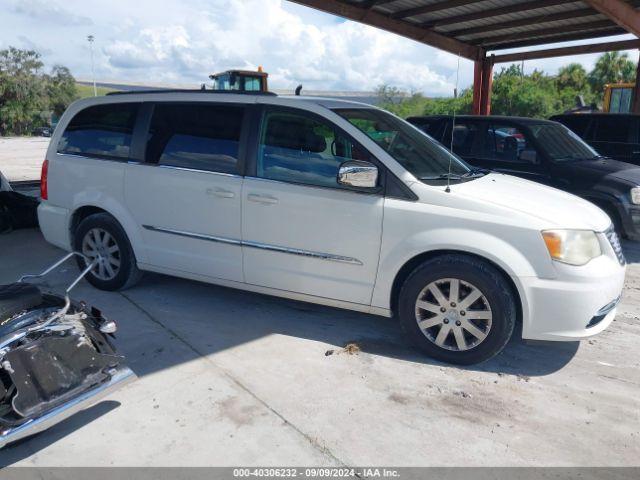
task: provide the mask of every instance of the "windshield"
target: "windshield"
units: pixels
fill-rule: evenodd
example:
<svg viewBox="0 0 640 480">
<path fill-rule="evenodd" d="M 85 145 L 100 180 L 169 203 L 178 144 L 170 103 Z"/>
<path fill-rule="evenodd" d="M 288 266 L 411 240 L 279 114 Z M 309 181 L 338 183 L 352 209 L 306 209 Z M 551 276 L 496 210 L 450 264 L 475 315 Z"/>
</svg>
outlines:
<svg viewBox="0 0 640 480">
<path fill-rule="evenodd" d="M 557 162 L 598 158 L 599 154 L 582 140 L 579 136 L 564 126 L 559 124 L 538 124 L 530 126 L 530 131 L 540 147 L 552 160 Z"/>
<path fill-rule="evenodd" d="M 443 146 L 410 124 L 382 110 L 363 108 L 354 109 L 334 109 L 334 112 L 341 116 L 366 134 L 406 169 L 420 180 L 441 180 L 448 177 L 455 180 L 463 176 L 471 178 L 472 170 L 458 157 L 452 154 Z"/>
</svg>

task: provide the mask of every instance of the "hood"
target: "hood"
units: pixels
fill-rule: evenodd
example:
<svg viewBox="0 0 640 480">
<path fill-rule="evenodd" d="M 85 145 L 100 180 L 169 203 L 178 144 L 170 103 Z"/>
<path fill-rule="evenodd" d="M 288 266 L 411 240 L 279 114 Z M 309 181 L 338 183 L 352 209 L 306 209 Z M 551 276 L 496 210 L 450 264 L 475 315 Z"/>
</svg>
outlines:
<svg viewBox="0 0 640 480">
<path fill-rule="evenodd" d="M 607 158 L 602 159 L 582 160 L 569 162 L 557 163 L 556 167 L 571 173 L 581 174 L 594 179 L 602 179 L 606 177 L 618 179 L 636 185 L 640 185 L 640 166 Z"/>
<path fill-rule="evenodd" d="M 537 219 L 543 228 L 562 228 L 585 229 L 597 231 L 604 231 L 610 226 L 611 222 L 609 218 L 601 209 L 589 202 L 569 193 L 524 179 L 503 174 L 491 173 L 475 180 L 463 183 L 452 185 L 451 190 L 459 197 L 465 197 L 469 200 L 479 200 L 512 212 L 526 215 Z"/>
</svg>

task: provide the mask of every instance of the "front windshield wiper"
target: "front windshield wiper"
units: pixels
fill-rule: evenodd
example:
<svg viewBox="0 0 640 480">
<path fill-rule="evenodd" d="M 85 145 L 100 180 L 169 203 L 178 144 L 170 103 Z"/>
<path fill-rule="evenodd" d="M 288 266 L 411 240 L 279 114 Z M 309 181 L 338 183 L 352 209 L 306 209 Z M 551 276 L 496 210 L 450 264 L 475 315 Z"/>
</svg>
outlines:
<svg viewBox="0 0 640 480">
<path fill-rule="evenodd" d="M 479 168 L 473 168 L 468 171 L 462 174 L 456 173 L 443 173 L 438 175 L 421 177 L 418 179 L 423 180 L 447 180 L 445 179 L 454 180 L 461 180 L 476 177 L 483 176 L 489 172 L 488 170 Z"/>
<path fill-rule="evenodd" d="M 478 176 L 483 176 L 491 172 L 489 171 L 491 170 L 480 168 L 474 167 L 464 174 L 463 173 L 462 177 L 466 178 Z"/>
<path fill-rule="evenodd" d="M 444 179 L 455 180 L 461 180 L 464 176 L 456 173 L 444 173 L 438 175 L 421 177 L 418 179 L 423 180 L 440 180 Z"/>
</svg>

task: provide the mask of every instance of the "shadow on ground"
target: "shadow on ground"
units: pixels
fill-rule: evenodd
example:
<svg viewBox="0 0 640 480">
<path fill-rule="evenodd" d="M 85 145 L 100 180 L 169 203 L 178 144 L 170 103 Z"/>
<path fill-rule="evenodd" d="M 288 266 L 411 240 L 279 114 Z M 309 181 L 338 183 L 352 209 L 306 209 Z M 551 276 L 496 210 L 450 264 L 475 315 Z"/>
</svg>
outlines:
<svg viewBox="0 0 640 480">
<path fill-rule="evenodd" d="M 79 412 L 68 418 L 64 421 L 47 430 L 45 434 L 41 434 L 29 437 L 14 443 L 2 450 L 2 455 L 0 459 L 0 468 L 9 466 L 39 452 L 54 443 L 69 435 L 120 406 L 121 404 L 116 401 L 103 401 L 95 405 Z"/>
</svg>

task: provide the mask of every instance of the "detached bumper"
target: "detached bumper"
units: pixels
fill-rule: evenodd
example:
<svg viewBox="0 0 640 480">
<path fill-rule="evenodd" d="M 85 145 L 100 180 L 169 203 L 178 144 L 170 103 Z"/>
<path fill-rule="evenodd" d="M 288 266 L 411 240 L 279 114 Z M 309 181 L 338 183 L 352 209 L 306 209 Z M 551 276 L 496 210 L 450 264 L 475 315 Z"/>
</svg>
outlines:
<svg viewBox="0 0 640 480">
<path fill-rule="evenodd" d="M 111 377 L 109 381 L 92 389 L 87 391 L 64 404 L 45 413 L 40 416 L 29 420 L 25 423 L 16 427 L 0 432 L 0 449 L 8 444 L 27 437 L 41 432 L 57 424 L 76 413 L 91 406 L 104 397 L 121 387 L 132 381 L 136 378 L 135 374 L 127 367 L 120 367 Z"/>
<path fill-rule="evenodd" d="M 568 341 L 578 340 L 598 334 L 608 327 L 615 317 L 617 304 L 620 298 L 624 283 L 625 269 L 615 258 L 604 255 L 580 267 L 558 264 L 558 279 L 551 280 L 528 277 L 520 279 L 526 300 L 523 310 L 523 338 L 535 340 Z"/>
</svg>

